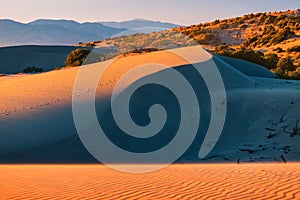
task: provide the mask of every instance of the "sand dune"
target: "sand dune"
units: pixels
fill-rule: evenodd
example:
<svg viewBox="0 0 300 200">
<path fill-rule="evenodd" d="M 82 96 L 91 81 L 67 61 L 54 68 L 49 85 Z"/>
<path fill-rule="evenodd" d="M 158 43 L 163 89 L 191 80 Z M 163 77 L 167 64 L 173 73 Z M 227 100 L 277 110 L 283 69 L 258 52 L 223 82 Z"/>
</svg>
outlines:
<svg viewBox="0 0 300 200">
<path fill-rule="evenodd" d="M 269 77 L 274 77 L 271 73 L 259 66 L 244 62 L 234 60 L 222 59 L 216 56 L 211 56 L 219 69 L 223 79 L 227 95 L 227 107 L 226 122 L 220 140 L 209 156 L 202 160 L 197 156 L 208 126 L 210 111 L 206 108 L 210 103 L 205 83 L 193 68 L 186 60 L 167 51 L 160 51 L 136 56 L 120 58 L 114 61 L 101 79 L 97 88 L 96 97 L 96 107 L 112 90 L 123 74 L 135 66 L 151 63 L 163 64 L 168 68 L 175 69 L 186 77 L 200 99 L 199 106 L 203 111 L 199 130 L 193 146 L 186 152 L 181 161 L 192 162 L 216 162 L 225 161 L 235 162 L 239 159 L 244 162 L 261 161 L 282 161 L 282 155 L 289 161 L 299 161 L 299 147 L 298 142 L 299 132 L 290 137 L 299 119 L 298 111 L 300 106 L 299 93 L 300 84 L 296 81 L 277 80 Z M 6 157 L 0 155 L 1 162 L 6 162 L 4 158 L 11 157 L 16 162 L 20 160 L 33 160 L 39 164 L 40 160 L 26 159 L 22 155 L 18 157 L 10 156 L 9 152 L 17 151 L 23 153 L 25 149 L 33 150 L 25 155 L 35 157 L 34 152 L 39 152 L 46 161 L 48 157 L 59 157 L 62 153 L 56 149 L 63 149 L 65 155 L 70 155 L 69 160 L 66 156 L 60 161 L 76 160 L 80 163 L 86 159 L 71 152 L 77 152 L 78 146 L 81 142 L 77 140 L 71 140 L 67 145 L 63 141 L 76 136 L 76 131 L 73 119 L 71 98 L 75 79 L 79 68 L 73 68 L 32 75 L 0 76 L 0 153 Z M 149 90 L 146 94 L 136 95 L 135 100 L 139 106 L 136 112 L 140 116 L 154 97 L 161 97 L 165 95 L 164 91 Z M 83 87 L 81 93 L 73 94 L 80 97 L 91 92 L 90 88 Z M 104 63 L 98 63 L 81 67 L 84 69 L 101 67 Z M 188 47 L 175 50 L 185 53 L 191 53 L 194 47 Z M 172 117 L 177 115 L 172 115 L 169 130 L 175 129 Z M 203 57 L 200 51 L 196 51 L 195 57 Z M 155 75 L 166 72 L 166 70 L 153 73 Z M 110 126 L 112 121 L 108 121 L 105 126 Z M 143 116 L 138 119 L 148 120 Z M 115 137 L 118 141 L 122 143 L 121 139 Z M 167 96 L 161 99 L 169 100 Z M 143 101 L 146 105 L 138 104 Z M 144 144 L 139 146 L 144 149 Z M 152 141 L 153 145 L 158 141 Z M 85 78 L 90 79 L 91 75 Z M 110 130 L 115 130 L 113 126 Z"/>
<path fill-rule="evenodd" d="M 165 169 L 147 174 L 133 175 L 114 171 L 104 166 L 98 165 L 63 165 L 59 166 L 47 165 L 42 166 L 38 165 L 0 166 L 0 172 L 1 176 L 0 180 L 0 198 L 4 200 L 9 199 L 118 199 L 181 199 L 246 199 L 300 199 L 300 164 L 241 164 L 243 165 L 231 164 L 227 165 L 221 164 L 208 164 L 206 165 L 172 165 Z"/>
</svg>

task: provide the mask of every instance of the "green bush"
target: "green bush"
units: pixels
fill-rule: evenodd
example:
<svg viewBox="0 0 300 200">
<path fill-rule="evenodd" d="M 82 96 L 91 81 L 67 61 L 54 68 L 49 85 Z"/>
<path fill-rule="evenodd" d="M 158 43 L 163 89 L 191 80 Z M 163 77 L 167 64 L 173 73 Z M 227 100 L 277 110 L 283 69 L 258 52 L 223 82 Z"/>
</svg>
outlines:
<svg viewBox="0 0 300 200">
<path fill-rule="evenodd" d="M 81 66 L 84 61 L 91 51 L 87 49 L 83 48 L 78 48 L 80 49 L 77 49 L 71 52 L 68 56 L 65 62 L 66 66 L 71 66 L 75 67 L 77 66 Z"/>
</svg>

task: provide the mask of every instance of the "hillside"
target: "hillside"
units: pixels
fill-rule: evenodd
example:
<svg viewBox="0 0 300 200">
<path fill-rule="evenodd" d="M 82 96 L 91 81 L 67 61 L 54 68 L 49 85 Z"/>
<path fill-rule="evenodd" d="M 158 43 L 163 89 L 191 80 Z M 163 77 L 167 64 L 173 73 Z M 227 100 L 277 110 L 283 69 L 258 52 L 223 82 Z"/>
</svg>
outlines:
<svg viewBox="0 0 300 200">
<path fill-rule="evenodd" d="M 250 14 L 239 17 L 229 19 L 217 20 L 211 22 L 188 26 L 189 27 L 179 27 L 163 31 L 147 34 L 137 34 L 126 36 L 111 38 L 100 41 L 96 41 L 78 45 L 78 46 L 100 48 L 105 48 L 118 49 L 119 53 L 129 52 L 133 50 L 150 48 L 155 49 L 161 49 L 170 48 L 193 45 L 197 42 L 217 54 L 248 60 L 264 66 L 271 70 L 283 78 L 300 79 L 300 54 L 299 50 L 300 42 L 300 9 L 291 11 Z M 182 37 L 193 38 L 194 41 L 189 40 Z M 287 69 L 281 69 L 283 66 L 287 66 Z M 183 45 L 182 41 L 185 41 Z"/>
</svg>

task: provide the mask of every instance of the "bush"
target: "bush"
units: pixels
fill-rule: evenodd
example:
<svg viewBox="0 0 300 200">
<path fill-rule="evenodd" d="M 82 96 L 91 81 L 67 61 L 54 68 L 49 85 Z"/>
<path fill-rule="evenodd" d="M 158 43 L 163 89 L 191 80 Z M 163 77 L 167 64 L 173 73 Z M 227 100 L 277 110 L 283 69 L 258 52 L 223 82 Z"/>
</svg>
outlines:
<svg viewBox="0 0 300 200">
<path fill-rule="evenodd" d="M 215 21 L 210 24 L 212 25 L 216 25 L 220 23 L 220 20 L 218 19 L 216 20 Z"/>
<path fill-rule="evenodd" d="M 221 55 L 229 57 L 232 57 L 232 52 L 235 50 L 231 48 L 227 45 L 219 45 L 221 46 L 217 46 L 216 45 L 215 50 L 212 51 L 212 53 Z"/>
<path fill-rule="evenodd" d="M 289 37 L 290 35 L 294 35 L 294 33 L 289 30 L 291 29 L 287 28 L 283 29 L 285 30 L 280 30 L 279 32 L 275 34 L 273 38 L 271 39 L 270 44 L 276 45 L 277 44 L 283 41 Z"/>
<path fill-rule="evenodd" d="M 295 66 L 293 64 L 292 60 L 289 58 L 280 58 L 277 64 L 277 68 L 281 69 L 285 71 L 291 71 L 295 70 Z"/>
<path fill-rule="evenodd" d="M 251 45 L 255 46 L 254 43 L 258 40 L 258 36 L 254 36 L 249 38 L 248 38 L 246 42 L 244 44 L 247 46 L 251 46 Z"/>
<path fill-rule="evenodd" d="M 274 53 L 265 55 L 265 64 L 264 66 L 269 69 L 273 69 L 277 67 L 276 66 L 279 60 L 279 56 L 278 58 L 277 54 L 272 54 Z"/>
<path fill-rule="evenodd" d="M 232 54 L 233 56 L 233 57 L 245 60 L 252 62 L 265 66 L 264 54 L 258 51 L 256 51 L 248 49 L 240 49 Z"/>
<path fill-rule="evenodd" d="M 229 25 L 227 24 L 219 24 L 218 27 L 219 25 L 219 29 L 224 30 L 229 28 Z"/>
<path fill-rule="evenodd" d="M 39 73 L 45 71 L 41 68 L 36 67 L 32 66 L 28 66 L 30 67 L 25 67 L 27 68 L 23 69 L 23 73 Z"/>
<path fill-rule="evenodd" d="M 276 74 L 276 76 L 277 74 L 279 78 L 285 79 L 300 80 L 300 72 L 298 71 L 290 71 L 284 70 L 280 68 L 276 68 L 271 71 Z"/>
<path fill-rule="evenodd" d="M 288 52 L 300 52 L 300 46 L 298 45 L 292 47 L 287 49 Z"/>
<path fill-rule="evenodd" d="M 83 48 L 79 48 L 81 49 L 77 49 L 71 52 L 68 56 L 65 62 L 66 66 L 71 66 L 75 67 L 77 66 L 81 66 L 84 61 L 91 51 L 87 49 Z"/>
<path fill-rule="evenodd" d="M 242 24 L 238 27 L 241 29 L 246 29 L 248 26 L 249 25 L 243 24 Z"/>
<path fill-rule="evenodd" d="M 281 53 L 285 51 L 280 47 L 278 47 L 273 50 L 277 52 L 277 53 Z"/>
<path fill-rule="evenodd" d="M 209 44 L 209 43 L 214 37 L 215 36 L 211 34 L 207 34 L 208 33 L 204 34 L 200 34 L 200 35 L 196 37 L 196 41 L 200 44 Z"/>
</svg>

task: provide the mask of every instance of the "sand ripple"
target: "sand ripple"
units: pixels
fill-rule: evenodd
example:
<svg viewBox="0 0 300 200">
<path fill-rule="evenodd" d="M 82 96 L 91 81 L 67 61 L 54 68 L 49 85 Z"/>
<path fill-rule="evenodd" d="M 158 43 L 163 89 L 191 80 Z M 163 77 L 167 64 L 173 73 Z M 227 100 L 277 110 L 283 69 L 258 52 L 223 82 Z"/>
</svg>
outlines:
<svg viewBox="0 0 300 200">
<path fill-rule="evenodd" d="M 185 200 L 196 199 L 300 199 L 300 164 L 244 164 L 238 165 L 230 164 L 226 165 L 222 164 L 196 165 L 173 165 L 157 172 L 136 175 L 117 172 L 101 165 L 42 165 L 18 165 L 11 166 L 7 165 L 0 166 L 0 199 L 87 199 L 181 199 Z"/>
</svg>

